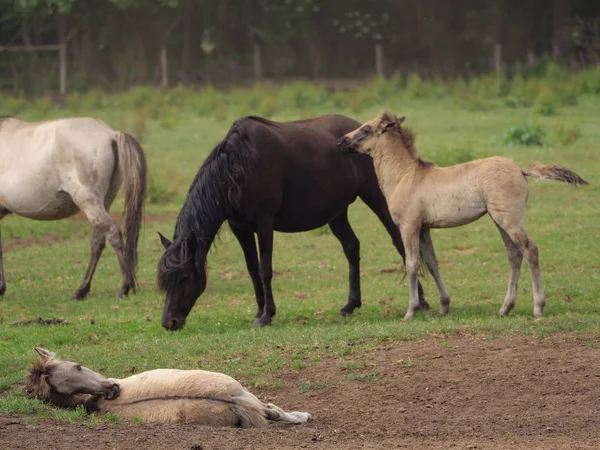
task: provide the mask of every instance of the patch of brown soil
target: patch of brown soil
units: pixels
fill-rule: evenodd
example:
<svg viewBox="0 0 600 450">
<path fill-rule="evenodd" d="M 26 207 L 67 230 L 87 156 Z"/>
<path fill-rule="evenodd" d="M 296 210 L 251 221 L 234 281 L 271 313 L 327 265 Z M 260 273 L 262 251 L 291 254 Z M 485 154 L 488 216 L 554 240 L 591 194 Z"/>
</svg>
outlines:
<svg viewBox="0 0 600 450">
<path fill-rule="evenodd" d="M 89 427 L 81 423 L 67 423 L 43 419 L 29 425 L 22 416 L 0 415 L 0 441 L 3 448 L 19 449 L 42 448 L 101 448 L 134 449 L 159 448 L 180 449 L 349 449 L 361 448 L 380 449 L 400 448 L 459 449 L 600 449 L 600 432 L 598 424 L 598 406 L 600 402 L 600 358 L 594 341 L 565 336 L 540 339 L 518 336 L 489 340 L 465 336 L 444 339 L 429 338 L 423 342 L 391 344 L 366 353 L 353 355 L 349 360 L 329 359 L 300 370 L 292 370 L 279 374 L 283 388 L 276 392 L 256 392 L 262 400 L 270 401 L 284 408 L 311 412 L 315 419 L 308 424 L 299 426 L 275 423 L 267 429 L 210 428 L 188 424 L 103 424 Z"/>
</svg>

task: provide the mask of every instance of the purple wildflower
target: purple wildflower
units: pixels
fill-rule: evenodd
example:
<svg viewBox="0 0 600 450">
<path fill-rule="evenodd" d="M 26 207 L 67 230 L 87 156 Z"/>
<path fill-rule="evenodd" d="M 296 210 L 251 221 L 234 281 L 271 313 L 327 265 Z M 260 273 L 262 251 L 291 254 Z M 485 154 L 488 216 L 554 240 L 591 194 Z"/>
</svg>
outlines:
<svg viewBox="0 0 600 450">
<path fill-rule="evenodd" d="M 571 70 L 575 70 L 579 67 L 579 63 L 574 59 L 571 59 L 570 68 Z"/>
<path fill-rule="evenodd" d="M 528 63 L 531 67 L 532 66 L 534 65 L 536 61 L 533 52 L 529 52 L 528 55 Z"/>
<path fill-rule="evenodd" d="M 553 51 L 554 56 L 559 56 L 560 54 L 560 49 L 557 43 L 556 45 L 555 43 Z"/>
</svg>

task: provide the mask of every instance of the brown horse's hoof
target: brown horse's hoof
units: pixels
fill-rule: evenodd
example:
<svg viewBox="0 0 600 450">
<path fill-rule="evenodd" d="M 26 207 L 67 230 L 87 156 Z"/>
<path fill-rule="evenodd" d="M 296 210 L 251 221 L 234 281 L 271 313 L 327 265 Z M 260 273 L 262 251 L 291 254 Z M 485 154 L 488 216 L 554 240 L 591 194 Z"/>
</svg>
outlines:
<svg viewBox="0 0 600 450">
<path fill-rule="evenodd" d="M 90 287 L 82 287 L 84 288 L 80 288 L 70 297 L 74 300 L 84 300 L 90 290 Z"/>
<path fill-rule="evenodd" d="M 253 323 L 254 325 L 261 326 L 266 326 L 271 324 L 271 319 L 268 319 L 264 320 L 261 318 L 256 318 Z"/>
<path fill-rule="evenodd" d="M 352 315 L 352 312 L 348 312 L 343 309 L 339 312 L 340 317 L 347 317 Z"/>
</svg>

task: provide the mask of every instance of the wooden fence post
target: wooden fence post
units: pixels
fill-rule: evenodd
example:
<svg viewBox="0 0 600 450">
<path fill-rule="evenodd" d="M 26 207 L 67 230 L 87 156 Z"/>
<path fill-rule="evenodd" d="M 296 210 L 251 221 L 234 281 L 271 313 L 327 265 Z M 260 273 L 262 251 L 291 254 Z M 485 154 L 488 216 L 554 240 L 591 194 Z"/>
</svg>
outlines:
<svg viewBox="0 0 600 450">
<path fill-rule="evenodd" d="M 501 44 L 497 43 L 496 42 L 494 49 L 494 55 L 493 59 L 494 63 L 494 68 L 497 76 L 500 76 L 502 71 L 502 48 Z"/>
</svg>

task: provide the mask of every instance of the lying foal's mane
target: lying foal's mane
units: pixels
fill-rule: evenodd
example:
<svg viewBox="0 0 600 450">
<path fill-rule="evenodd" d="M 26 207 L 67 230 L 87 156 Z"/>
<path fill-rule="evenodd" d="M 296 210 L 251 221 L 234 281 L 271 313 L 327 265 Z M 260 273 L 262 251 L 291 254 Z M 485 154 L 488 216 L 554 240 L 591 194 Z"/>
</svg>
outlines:
<svg viewBox="0 0 600 450">
<path fill-rule="evenodd" d="M 44 399 L 48 399 L 50 395 L 50 387 L 46 380 L 47 377 L 51 368 L 59 364 L 61 362 L 54 358 L 39 358 L 33 362 L 29 370 L 29 374 L 26 381 L 25 391 L 29 394 L 38 398 Z"/>
<path fill-rule="evenodd" d="M 174 240 L 158 262 L 158 287 L 162 290 L 170 289 L 172 284 L 178 282 L 178 278 L 172 275 L 181 270 L 185 263 L 195 257 L 196 270 L 205 270 L 206 254 L 221 225 L 234 210 L 242 206 L 243 190 L 248 176 L 256 164 L 258 156 L 249 136 L 247 128 L 252 122 L 258 122 L 264 125 L 278 127 L 275 122 L 256 116 L 246 116 L 235 121 L 225 137 L 208 155 L 192 182 L 176 223 Z"/>
</svg>

